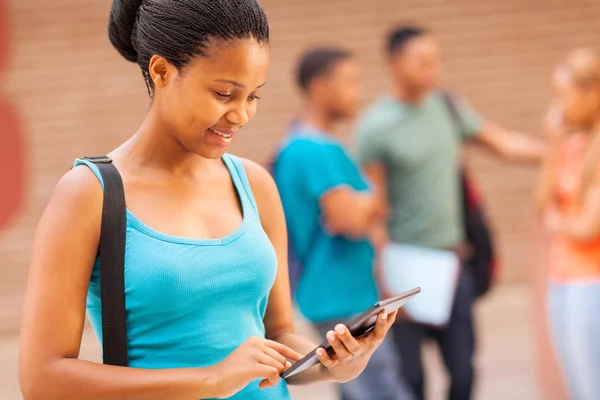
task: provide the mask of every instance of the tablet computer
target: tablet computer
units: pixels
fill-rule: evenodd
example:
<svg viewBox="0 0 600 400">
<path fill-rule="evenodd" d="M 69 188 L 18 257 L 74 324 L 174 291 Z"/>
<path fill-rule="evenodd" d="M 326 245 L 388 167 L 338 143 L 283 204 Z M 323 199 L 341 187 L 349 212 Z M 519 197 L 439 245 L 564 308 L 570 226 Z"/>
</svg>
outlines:
<svg viewBox="0 0 600 400">
<path fill-rule="evenodd" d="M 422 290 L 419 287 L 376 303 L 366 311 L 345 324 L 354 337 L 359 337 L 372 331 L 376 324 L 378 314 L 384 310 L 389 314 L 394 312 L 419 293 Z M 292 365 L 293 366 L 282 373 L 281 377 L 285 379 L 301 372 L 319 363 L 320 362 L 316 354 L 317 348 L 322 348 L 330 354 L 333 350 L 329 342 L 326 340 L 300 360 Z"/>
</svg>

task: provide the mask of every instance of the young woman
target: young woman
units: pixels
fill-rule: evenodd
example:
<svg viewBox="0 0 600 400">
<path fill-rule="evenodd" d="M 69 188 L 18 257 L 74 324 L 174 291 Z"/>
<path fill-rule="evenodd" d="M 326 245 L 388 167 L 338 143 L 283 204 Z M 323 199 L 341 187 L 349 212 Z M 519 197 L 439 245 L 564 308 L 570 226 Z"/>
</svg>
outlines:
<svg viewBox="0 0 600 400">
<path fill-rule="evenodd" d="M 572 53 L 557 69 L 554 76 L 556 95 L 555 103 L 546 120 L 546 130 L 551 143 L 551 151 L 547 158 L 539 188 L 539 201 L 547 226 L 553 233 L 550 253 L 549 316 L 554 342 L 571 397 L 576 400 L 591 400 L 600 399 L 600 381 L 597 376 L 600 365 L 600 317 L 598 313 L 600 306 L 600 56 L 592 50 L 581 49 Z"/>
<path fill-rule="evenodd" d="M 281 372 L 316 345 L 294 334 L 286 261 L 287 243 L 284 216 L 276 187 L 269 174 L 256 164 L 225 153 L 230 143 L 255 113 L 269 62 L 269 31 L 266 16 L 256 0 L 122 0 L 113 2 L 108 33 L 114 47 L 128 60 L 139 64 L 153 103 L 139 131 L 109 155 L 123 177 L 127 206 L 127 241 L 124 259 L 129 368 L 103 365 L 77 360 L 86 310 L 99 337 L 101 329 L 98 247 L 102 209 L 102 179 L 96 166 L 84 160 L 76 160 L 75 167 L 59 181 L 35 234 L 21 335 L 20 376 L 24 399 L 141 399 L 148 400 L 217 398 L 256 399 L 289 399 L 286 383 L 278 378 Z M 321 348 L 319 355 L 322 364 L 290 378 L 290 385 L 329 380 L 344 382 L 359 376 L 396 317 L 382 313 L 374 332 L 358 341 L 340 324 L 329 337 L 336 354 L 330 358 Z"/>
</svg>

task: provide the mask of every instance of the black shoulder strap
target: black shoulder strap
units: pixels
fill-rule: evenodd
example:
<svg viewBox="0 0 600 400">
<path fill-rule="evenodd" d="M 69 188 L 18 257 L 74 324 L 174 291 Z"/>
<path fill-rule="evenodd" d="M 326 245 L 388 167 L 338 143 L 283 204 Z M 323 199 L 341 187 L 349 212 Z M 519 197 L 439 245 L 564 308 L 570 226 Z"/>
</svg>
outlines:
<svg viewBox="0 0 600 400">
<path fill-rule="evenodd" d="M 442 96 L 448 110 L 459 133 L 463 134 L 464 128 L 463 122 L 456 104 L 454 99 L 450 93 L 446 91 L 442 91 Z"/>
<path fill-rule="evenodd" d="M 104 364 L 119 366 L 128 366 L 128 359 L 126 325 L 125 291 L 124 286 L 124 264 L 126 233 L 126 208 L 123 184 L 120 174 L 109 157 L 86 157 L 85 159 L 93 163 L 99 168 L 104 184 L 104 190 L 101 229 L 99 248 L 101 267 L 101 301 L 102 313 L 103 359 Z"/>
</svg>

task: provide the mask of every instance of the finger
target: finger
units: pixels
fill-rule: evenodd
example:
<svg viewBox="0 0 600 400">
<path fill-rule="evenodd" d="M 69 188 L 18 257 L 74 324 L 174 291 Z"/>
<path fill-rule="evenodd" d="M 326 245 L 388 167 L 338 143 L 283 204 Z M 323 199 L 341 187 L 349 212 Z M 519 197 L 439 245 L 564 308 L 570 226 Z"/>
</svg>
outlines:
<svg viewBox="0 0 600 400">
<path fill-rule="evenodd" d="M 389 316 L 386 310 L 379 313 L 376 324 L 371 336 L 372 339 L 380 341 L 383 340 L 391 324 L 389 324 Z"/>
<path fill-rule="evenodd" d="M 262 389 L 267 389 L 273 387 L 273 386 L 269 381 L 265 379 L 266 380 L 262 380 L 259 384 L 259 388 Z"/>
<path fill-rule="evenodd" d="M 396 321 L 399 311 L 400 310 L 395 310 L 395 311 L 388 315 L 388 325 L 391 327 Z"/>
<path fill-rule="evenodd" d="M 287 363 L 288 364 L 289 363 L 285 357 L 275 350 L 267 346 L 264 346 L 262 350 L 268 356 L 275 360 L 285 369 Z"/>
<path fill-rule="evenodd" d="M 329 331 L 327 334 L 327 339 L 329 343 L 335 352 L 338 359 L 342 360 L 346 360 L 352 357 L 352 355 L 344 345 L 338 336 L 334 331 Z"/>
<path fill-rule="evenodd" d="M 280 373 L 276 368 L 269 367 L 264 365 L 261 369 L 261 376 L 265 378 L 259 384 L 259 388 L 263 389 L 272 387 L 278 384 L 281 380 Z"/>
<path fill-rule="evenodd" d="M 288 362 L 287 361 L 283 363 L 276 359 L 265 353 L 262 353 L 257 357 L 257 361 L 264 366 L 277 369 L 277 370 L 279 374 L 283 372 Z M 266 376 L 262 376 L 260 377 L 264 377 Z"/>
<path fill-rule="evenodd" d="M 264 344 L 269 347 L 275 350 L 288 359 L 298 361 L 302 359 L 303 355 L 288 347 L 280 343 L 270 340 L 265 340 Z"/>
<path fill-rule="evenodd" d="M 318 348 L 316 353 L 318 358 L 322 365 L 329 369 L 333 368 L 336 364 L 334 360 L 330 357 L 324 349 L 320 348 Z"/>
<path fill-rule="evenodd" d="M 259 382 L 259 388 L 262 389 L 266 389 L 270 388 L 274 386 L 268 379 L 264 379 Z"/>
<path fill-rule="evenodd" d="M 352 354 L 357 355 L 361 353 L 362 349 L 360 344 L 351 334 L 347 327 L 341 324 L 340 324 L 335 327 L 335 331 L 337 335 L 347 350 Z"/>
</svg>

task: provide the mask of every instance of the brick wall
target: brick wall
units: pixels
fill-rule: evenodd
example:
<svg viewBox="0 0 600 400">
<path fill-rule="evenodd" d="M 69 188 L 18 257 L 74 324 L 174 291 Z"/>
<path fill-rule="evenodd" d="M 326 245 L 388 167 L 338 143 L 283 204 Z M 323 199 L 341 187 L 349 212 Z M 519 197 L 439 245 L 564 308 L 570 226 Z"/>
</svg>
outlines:
<svg viewBox="0 0 600 400">
<path fill-rule="evenodd" d="M 361 59 L 369 101 L 386 88 L 388 83 L 381 57 L 382 36 L 395 21 L 415 21 L 425 23 L 438 32 L 443 46 L 448 86 L 461 91 L 486 116 L 507 126 L 539 135 L 539 117 L 549 97 L 548 76 L 553 63 L 573 47 L 582 44 L 600 46 L 597 24 L 600 19 L 600 3 L 594 0 L 485 0 L 386 0 L 372 1 L 350 0 L 262 0 L 272 25 L 272 65 L 258 116 L 236 141 L 233 152 L 261 161 L 265 160 L 299 104 L 291 78 L 295 58 L 301 50 L 312 44 L 342 44 L 355 51 Z M 0 234 L 0 332 L 18 328 L 33 231 L 54 185 L 76 156 L 106 153 L 127 138 L 140 125 L 148 104 L 145 88 L 137 66 L 124 62 L 110 46 L 106 36 L 107 17 L 111 2 L 107 0 L 10 0 L 9 4 L 12 50 L 9 66 L 0 83 L 1 90 L 17 110 L 25 133 L 28 175 L 26 200 L 20 212 Z M 526 254 L 532 217 L 530 193 L 536 170 L 506 165 L 476 151 L 471 157 L 490 207 L 490 214 L 498 230 L 498 240 L 504 260 L 503 282 L 521 281 L 528 276 Z"/>
</svg>

